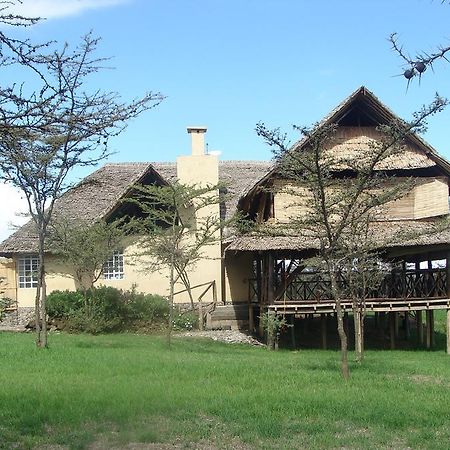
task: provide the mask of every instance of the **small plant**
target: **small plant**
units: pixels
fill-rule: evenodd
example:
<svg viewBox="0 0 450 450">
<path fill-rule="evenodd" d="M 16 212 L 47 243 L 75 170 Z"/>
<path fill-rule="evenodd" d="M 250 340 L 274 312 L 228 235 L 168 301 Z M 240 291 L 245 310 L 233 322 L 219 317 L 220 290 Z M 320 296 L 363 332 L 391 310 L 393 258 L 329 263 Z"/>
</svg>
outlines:
<svg viewBox="0 0 450 450">
<path fill-rule="evenodd" d="M 267 334 L 267 345 L 269 349 L 273 349 L 278 347 L 278 340 L 281 330 L 289 326 L 284 316 L 280 316 L 270 312 L 266 312 L 266 313 L 259 317 L 262 322 L 262 326 L 264 330 Z"/>
<path fill-rule="evenodd" d="M 198 328 L 198 315 L 193 311 L 188 311 L 184 312 L 177 308 L 174 312 L 172 325 L 174 329 L 180 331 L 192 330 L 193 329 Z"/>
</svg>

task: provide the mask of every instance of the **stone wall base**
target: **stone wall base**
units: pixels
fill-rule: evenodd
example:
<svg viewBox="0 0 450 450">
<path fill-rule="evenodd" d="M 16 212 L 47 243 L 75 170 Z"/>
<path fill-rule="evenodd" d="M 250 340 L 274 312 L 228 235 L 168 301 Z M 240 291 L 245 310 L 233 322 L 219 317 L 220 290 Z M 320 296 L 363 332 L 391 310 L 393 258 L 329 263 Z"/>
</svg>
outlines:
<svg viewBox="0 0 450 450">
<path fill-rule="evenodd" d="M 24 330 L 27 324 L 34 319 L 34 307 L 20 307 L 15 311 L 4 312 L 2 316 L 2 320 L 0 322 L 0 330 Z"/>
</svg>

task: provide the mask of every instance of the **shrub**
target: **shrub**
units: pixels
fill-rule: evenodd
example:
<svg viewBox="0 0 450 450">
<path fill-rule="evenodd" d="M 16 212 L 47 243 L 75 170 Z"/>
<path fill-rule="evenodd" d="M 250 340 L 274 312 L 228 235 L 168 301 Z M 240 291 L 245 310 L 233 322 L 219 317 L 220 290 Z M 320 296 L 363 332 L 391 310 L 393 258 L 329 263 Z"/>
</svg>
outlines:
<svg viewBox="0 0 450 450">
<path fill-rule="evenodd" d="M 74 311 L 78 310 L 83 306 L 85 301 L 83 294 L 79 291 L 67 291 L 54 291 L 48 295 L 46 300 L 47 304 L 47 312 L 50 318 L 61 319 L 65 319 L 69 317 Z"/>
<path fill-rule="evenodd" d="M 176 330 L 191 330 L 198 327 L 198 315 L 193 311 L 188 311 L 182 312 L 178 307 L 174 306 L 173 317 L 173 328 Z"/>
<path fill-rule="evenodd" d="M 160 325 L 167 320 L 169 309 L 167 300 L 162 296 L 138 293 L 133 289 L 129 291 L 123 291 L 112 287 L 102 286 L 97 288 L 93 288 L 85 292 L 55 291 L 48 296 L 48 314 L 51 319 L 62 319 L 65 324 L 64 328 L 73 332 L 85 332 L 95 334 L 122 331 L 126 329 L 153 328 L 155 324 Z"/>
<path fill-rule="evenodd" d="M 161 322 L 167 320 L 169 309 L 168 301 L 163 297 L 156 295 L 146 294 L 148 295 L 140 294 L 135 294 L 130 296 L 128 303 L 128 311 L 130 322 L 140 321 L 149 322 Z"/>
</svg>

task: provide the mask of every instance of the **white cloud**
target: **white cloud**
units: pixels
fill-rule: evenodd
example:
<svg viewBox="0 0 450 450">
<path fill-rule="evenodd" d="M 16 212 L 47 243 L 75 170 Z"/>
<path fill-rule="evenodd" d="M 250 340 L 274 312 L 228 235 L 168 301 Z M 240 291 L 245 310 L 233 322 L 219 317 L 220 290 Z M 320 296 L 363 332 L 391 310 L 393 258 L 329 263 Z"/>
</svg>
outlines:
<svg viewBox="0 0 450 450">
<path fill-rule="evenodd" d="M 26 200 L 23 198 L 18 190 L 10 185 L 4 184 L 0 184 L 0 205 L 1 209 L 0 220 L 0 243 L 14 231 L 14 226 L 18 226 L 23 224 L 29 219 L 20 215 L 26 212 L 27 210 Z"/>
<path fill-rule="evenodd" d="M 130 0 L 22 0 L 22 3 L 12 6 L 7 10 L 17 14 L 29 17 L 40 17 L 48 19 L 58 18 L 80 14 L 87 10 L 110 7 L 126 3 Z"/>
</svg>

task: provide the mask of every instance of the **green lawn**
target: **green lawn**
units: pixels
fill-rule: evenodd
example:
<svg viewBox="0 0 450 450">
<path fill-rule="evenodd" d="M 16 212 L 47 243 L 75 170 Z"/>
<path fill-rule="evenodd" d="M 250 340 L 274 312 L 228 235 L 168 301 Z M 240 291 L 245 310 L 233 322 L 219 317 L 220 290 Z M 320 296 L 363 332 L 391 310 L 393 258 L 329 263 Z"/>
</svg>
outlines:
<svg viewBox="0 0 450 450">
<path fill-rule="evenodd" d="M 346 383 L 340 377 L 338 367 L 339 354 L 335 351 L 310 350 L 270 352 L 263 348 L 224 344 L 207 341 L 177 338 L 170 352 L 163 338 L 153 336 L 123 335 L 90 336 L 86 335 L 50 335 L 50 350 L 38 350 L 33 346 L 33 335 L 0 333 L 1 384 L 0 393 L 0 448 L 90 448 L 125 448 L 128 443 L 148 443 L 148 448 L 160 448 L 152 443 L 178 444 L 178 448 L 377 448 L 419 448 L 448 449 L 450 445 L 450 357 L 442 351 L 368 351 L 363 366 L 352 365 L 352 379 Z M 128 448 L 146 448 L 142 445 Z"/>
</svg>

